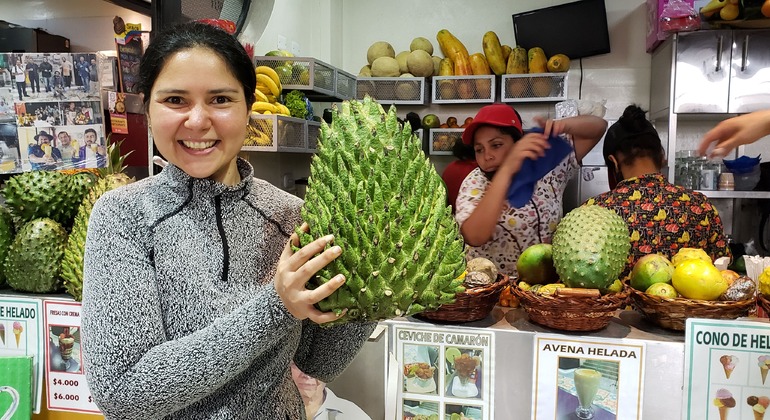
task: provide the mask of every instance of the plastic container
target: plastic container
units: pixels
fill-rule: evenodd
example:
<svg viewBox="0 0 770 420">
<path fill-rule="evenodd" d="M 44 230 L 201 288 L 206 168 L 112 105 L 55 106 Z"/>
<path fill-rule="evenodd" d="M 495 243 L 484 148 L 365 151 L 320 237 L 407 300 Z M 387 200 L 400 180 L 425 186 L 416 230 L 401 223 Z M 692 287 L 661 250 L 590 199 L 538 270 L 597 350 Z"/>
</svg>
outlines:
<svg viewBox="0 0 770 420">
<path fill-rule="evenodd" d="M 750 191 L 754 189 L 758 183 L 760 179 L 760 175 L 761 173 L 760 168 L 757 164 L 752 171 L 747 173 L 741 174 L 733 174 L 734 178 L 735 190 L 738 191 Z"/>
</svg>

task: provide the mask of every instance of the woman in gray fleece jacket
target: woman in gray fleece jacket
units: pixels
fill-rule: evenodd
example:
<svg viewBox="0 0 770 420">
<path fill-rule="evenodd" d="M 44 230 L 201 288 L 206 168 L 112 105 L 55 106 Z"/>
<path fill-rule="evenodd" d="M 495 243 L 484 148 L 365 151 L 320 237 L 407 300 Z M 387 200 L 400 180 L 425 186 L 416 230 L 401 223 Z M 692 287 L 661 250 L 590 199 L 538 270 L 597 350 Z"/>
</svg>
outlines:
<svg viewBox="0 0 770 420">
<path fill-rule="evenodd" d="M 85 259 L 82 327 L 85 371 L 93 398 L 108 419 L 304 419 L 303 403 L 290 375 L 290 362 L 323 381 L 330 381 L 346 368 L 375 326 L 371 322 L 322 329 L 318 324 L 335 319 L 334 313 L 322 313 L 312 306 L 345 282 L 342 276 L 313 291 L 304 287 L 310 276 L 341 254 L 340 247 L 323 248 L 334 238 L 324 237 L 294 253 L 288 243 L 299 243 L 292 231 L 300 222 L 301 200 L 253 176 L 251 164 L 237 157 L 244 140 L 256 83 L 253 65 L 237 40 L 222 30 L 200 23 L 187 23 L 156 36 L 140 63 L 140 85 L 155 144 L 170 164 L 160 174 L 107 193 L 96 204 L 90 217 Z"/>
</svg>

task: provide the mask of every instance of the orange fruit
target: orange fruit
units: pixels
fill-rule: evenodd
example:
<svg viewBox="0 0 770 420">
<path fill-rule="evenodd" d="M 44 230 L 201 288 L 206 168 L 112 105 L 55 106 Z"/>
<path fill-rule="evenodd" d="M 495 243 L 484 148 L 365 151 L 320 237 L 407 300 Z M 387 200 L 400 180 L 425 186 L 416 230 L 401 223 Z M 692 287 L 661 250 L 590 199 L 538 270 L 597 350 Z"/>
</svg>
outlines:
<svg viewBox="0 0 770 420">
<path fill-rule="evenodd" d="M 716 300 L 720 295 L 726 291 L 728 287 L 728 283 L 721 273 L 712 263 L 697 259 L 691 259 L 679 263 L 676 267 L 672 279 L 672 284 L 678 293 L 684 297 L 689 299 L 708 300 Z"/>
</svg>

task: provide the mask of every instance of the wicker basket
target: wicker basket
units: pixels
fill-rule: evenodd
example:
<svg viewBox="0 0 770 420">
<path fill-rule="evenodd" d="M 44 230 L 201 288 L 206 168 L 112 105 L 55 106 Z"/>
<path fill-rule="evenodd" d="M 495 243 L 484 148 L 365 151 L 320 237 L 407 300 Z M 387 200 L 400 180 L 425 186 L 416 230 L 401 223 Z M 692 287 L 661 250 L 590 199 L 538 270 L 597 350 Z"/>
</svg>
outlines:
<svg viewBox="0 0 770 420">
<path fill-rule="evenodd" d="M 764 310 L 765 314 L 766 317 L 770 317 L 770 299 L 769 299 L 764 295 L 760 293 L 757 300 L 759 306 Z"/>
<path fill-rule="evenodd" d="M 666 298 L 645 293 L 628 287 L 631 291 L 631 298 L 636 309 L 652 322 L 664 328 L 679 331 L 684 331 L 687 318 L 728 319 L 734 319 L 748 314 L 750 309 L 756 306 L 756 300 L 752 299 L 741 301 L 710 301 L 681 298 Z"/>
<path fill-rule="evenodd" d="M 501 292 L 509 283 L 509 277 L 501 273 L 498 277 L 498 281 L 486 286 L 467 289 L 463 292 L 457 294 L 455 302 L 450 304 L 444 304 L 434 311 L 424 311 L 417 316 L 430 320 L 437 321 L 459 323 L 475 321 L 485 318 L 492 310 L 497 303 Z"/>
<path fill-rule="evenodd" d="M 618 293 L 607 294 L 598 298 L 592 297 L 580 297 L 541 295 L 521 289 L 517 284 L 511 288 L 512 292 L 518 299 L 532 322 L 563 331 L 594 331 L 606 327 L 614 316 L 616 311 L 624 305 L 629 295 L 627 288 Z"/>
</svg>

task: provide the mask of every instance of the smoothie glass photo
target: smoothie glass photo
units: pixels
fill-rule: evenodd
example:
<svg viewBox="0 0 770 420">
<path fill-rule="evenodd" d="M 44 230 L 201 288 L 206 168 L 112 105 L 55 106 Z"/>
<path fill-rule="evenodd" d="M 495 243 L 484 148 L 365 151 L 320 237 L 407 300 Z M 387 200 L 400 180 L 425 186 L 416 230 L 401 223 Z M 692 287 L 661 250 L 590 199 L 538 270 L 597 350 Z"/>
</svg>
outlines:
<svg viewBox="0 0 770 420">
<path fill-rule="evenodd" d="M 602 376 L 601 373 L 593 369 L 577 368 L 574 372 L 574 382 L 579 402 L 578 406 L 575 413 L 579 419 L 592 419 L 594 416 L 594 410 L 592 406 L 593 401 L 599 389 L 600 381 Z"/>
</svg>

